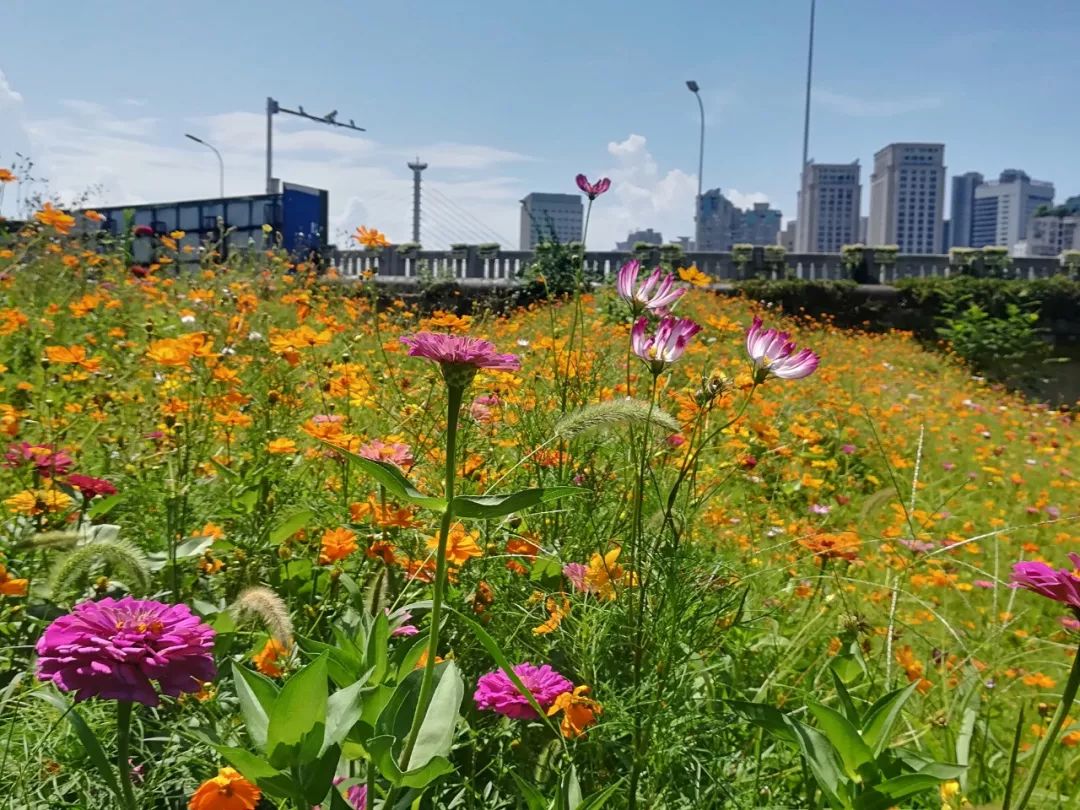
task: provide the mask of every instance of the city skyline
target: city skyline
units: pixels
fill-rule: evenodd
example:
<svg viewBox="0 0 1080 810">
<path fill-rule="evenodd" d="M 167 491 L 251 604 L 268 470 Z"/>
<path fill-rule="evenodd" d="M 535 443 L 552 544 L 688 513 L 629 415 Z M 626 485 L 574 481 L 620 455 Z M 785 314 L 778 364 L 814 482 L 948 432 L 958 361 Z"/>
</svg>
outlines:
<svg viewBox="0 0 1080 810">
<path fill-rule="evenodd" d="M 520 198 L 530 192 L 572 193 L 576 172 L 613 177 L 613 190 L 595 205 L 588 242 L 605 248 L 642 226 L 675 236 L 692 234 L 697 175 L 697 108 L 683 82 L 698 80 L 706 112 L 705 188 L 719 187 L 741 209 L 765 201 L 794 219 L 798 191 L 807 7 L 793 2 L 781 16 L 751 6 L 723 10 L 687 1 L 650 23 L 611 2 L 510 10 L 491 4 L 492 14 L 456 15 L 449 9 L 378 4 L 359 11 L 316 1 L 304 6 L 189 3 L 180 22 L 214 19 L 215 26 L 193 25 L 189 37 L 160 37 L 160 22 L 135 3 L 116 3 L 107 14 L 86 6 L 57 17 L 39 4 L 14 0 L 6 23 L 9 33 L 48 29 L 73 46 L 64 63 L 41 62 L 32 37 L 11 36 L 0 61 L 0 165 L 30 151 L 53 190 L 69 199 L 100 185 L 102 204 L 214 196 L 218 178 L 213 154 L 182 137 L 188 131 L 222 149 L 227 194 L 255 193 L 262 189 L 265 96 L 320 112 L 334 108 L 369 131 L 356 135 L 297 120 L 275 119 L 275 173 L 280 179 L 329 189 L 334 240 L 361 224 L 383 228 L 398 243 L 411 238 L 411 173 L 405 164 L 417 156 L 431 166 L 423 178 L 435 209 L 456 205 L 514 244 Z M 1060 103 L 1071 88 L 1071 44 L 1080 27 L 1080 7 L 1051 2 L 1056 25 L 1049 31 L 1011 2 L 933 4 L 917 0 L 900 8 L 868 7 L 853 0 L 819 2 L 809 156 L 817 162 L 871 164 L 874 151 L 890 142 L 923 141 L 947 144 L 949 177 L 976 170 L 991 176 L 1012 165 L 1054 183 L 1061 198 L 1080 192 L 1080 168 L 1070 156 L 1080 113 Z M 905 44 L 905 71 L 896 71 L 874 43 L 883 29 Z M 681 60 L 640 45 L 668 35 L 682 37 Z M 1002 95 L 1039 110 L 1021 121 L 1000 106 Z M 582 48 L 570 31 L 598 29 L 601 47 Z M 133 43 L 154 41 L 154 70 L 145 69 L 146 56 Z M 561 43 L 559 59 L 535 69 L 553 41 Z M 484 41 L 483 49 L 446 48 L 454 39 Z M 358 31 L 380 31 L 356 48 Z M 86 66 L 90 81 L 75 81 L 77 65 Z M 715 48 L 714 30 L 725 30 L 722 49 Z M 868 215 L 868 192 L 859 213 Z"/>
</svg>

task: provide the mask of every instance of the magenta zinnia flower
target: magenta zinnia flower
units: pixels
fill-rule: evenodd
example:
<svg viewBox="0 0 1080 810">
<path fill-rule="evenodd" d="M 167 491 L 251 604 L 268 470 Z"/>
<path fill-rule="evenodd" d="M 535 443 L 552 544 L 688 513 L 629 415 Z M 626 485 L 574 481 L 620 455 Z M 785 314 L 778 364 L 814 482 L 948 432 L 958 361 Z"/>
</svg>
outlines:
<svg viewBox="0 0 1080 810">
<path fill-rule="evenodd" d="M 480 676 L 474 697 L 477 707 L 482 710 L 491 710 L 515 719 L 533 719 L 537 717 L 533 708 L 502 669 Z M 513 670 L 543 710 L 549 708 L 559 695 L 573 690 L 573 683 L 546 664 L 538 667 L 526 662 L 515 666 Z"/>
<path fill-rule="evenodd" d="M 72 474 L 67 477 L 67 483 L 78 489 L 87 500 L 91 500 L 95 497 L 102 496 L 113 495 L 117 493 L 117 489 L 112 483 L 107 480 L 80 474 Z"/>
<path fill-rule="evenodd" d="M 610 188 L 611 182 L 609 178 L 601 178 L 594 184 L 589 183 L 587 177 L 583 174 L 576 175 L 576 182 L 579 189 L 587 195 L 590 201 L 594 200 Z"/>
<path fill-rule="evenodd" d="M 1080 613 L 1080 554 L 1071 553 L 1067 556 L 1074 566 L 1074 570 L 1053 568 L 1045 563 L 1036 561 L 1022 561 L 1014 564 L 1012 573 L 1013 587 L 1025 588 L 1045 597 L 1061 603 Z"/>
<path fill-rule="evenodd" d="M 5 466 L 11 467 L 28 466 L 33 467 L 35 472 L 44 477 L 61 476 L 66 474 L 74 465 L 74 461 L 65 451 L 58 451 L 51 445 L 34 445 L 27 442 L 22 442 L 10 446 L 5 455 Z"/>
<path fill-rule="evenodd" d="M 645 317 L 640 318 L 631 330 L 631 350 L 648 365 L 654 374 L 658 374 L 681 357 L 690 339 L 701 330 L 700 326 L 690 319 L 677 319 L 672 316 L 665 316 L 659 323 L 653 336 L 646 336 L 648 321 Z"/>
<path fill-rule="evenodd" d="M 149 600 L 137 600 L 129 596 L 118 601 L 108 598 L 80 603 L 68 614 L 53 621 L 37 643 L 37 677 L 43 681 L 53 681 L 61 690 L 73 692 L 76 702 L 92 697 L 138 702 L 155 707 L 160 699 L 151 681 L 156 681 L 161 691 L 175 698 L 183 692 L 198 692 L 202 682 L 212 680 L 217 674 L 212 652 L 215 632 L 184 604 L 171 605 Z"/>
<path fill-rule="evenodd" d="M 619 270 L 616 281 L 616 288 L 619 295 L 628 302 L 634 316 L 646 309 L 665 315 L 671 306 L 686 293 L 686 288 L 673 288 L 675 280 L 674 274 L 668 273 L 661 282 L 662 269 L 657 266 L 641 284 L 636 287 L 641 267 L 639 261 L 631 260 L 623 265 Z"/>
<path fill-rule="evenodd" d="M 796 345 L 787 332 L 778 332 L 774 329 L 762 330 L 762 319 L 755 317 L 751 327 L 747 330 L 746 345 L 747 351 L 754 363 L 756 381 L 762 383 L 771 375 L 786 379 L 800 379 L 813 373 L 819 365 L 820 359 L 812 350 L 804 349 L 796 353 Z"/>
<path fill-rule="evenodd" d="M 409 349 L 408 355 L 426 358 L 439 363 L 448 385 L 466 387 L 479 369 L 486 369 L 505 371 L 513 371 L 520 368 L 520 361 L 516 355 L 498 353 L 494 345 L 486 340 L 441 333 L 420 332 L 400 339 Z"/>
</svg>

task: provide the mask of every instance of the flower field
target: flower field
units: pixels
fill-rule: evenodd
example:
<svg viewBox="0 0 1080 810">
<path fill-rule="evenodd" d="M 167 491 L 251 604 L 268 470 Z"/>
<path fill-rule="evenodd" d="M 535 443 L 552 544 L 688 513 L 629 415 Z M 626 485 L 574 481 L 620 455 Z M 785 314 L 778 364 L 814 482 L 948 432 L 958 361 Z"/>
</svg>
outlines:
<svg viewBox="0 0 1080 810">
<path fill-rule="evenodd" d="M 1072 414 L 1046 409 L 985 385 L 945 355 L 924 351 L 909 335 L 848 332 L 694 288 L 700 273 L 656 274 L 629 265 L 616 285 L 506 314 L 421 312 L 403 301 L 380 301 L 373 283 L 330 284 L 275 252 L 177 271 L 176 236 L 157 236 L 156 264 L 132 269 L 122 243 L 103 245 L 76 234 L 52 208 L 0 247 L 0 513 L 0 707 L 0 784 L 9 807 L 240 808 L 926 808 L 997 807 L 1068 808 L 1080 805 L 1080 712 L 1069 713 L 1080 670 L 1072 668 L 1080 632 L 1080 543 L 1080 431 Z"/>
</svg>

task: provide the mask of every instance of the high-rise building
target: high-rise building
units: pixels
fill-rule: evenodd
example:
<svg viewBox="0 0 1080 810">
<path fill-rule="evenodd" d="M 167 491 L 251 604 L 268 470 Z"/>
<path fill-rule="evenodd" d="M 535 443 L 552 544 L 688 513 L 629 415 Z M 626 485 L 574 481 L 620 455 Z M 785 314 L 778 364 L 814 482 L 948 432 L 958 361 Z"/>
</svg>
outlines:
<svg viewBox="0 0 1080 810">
<path fill-rule="evenodd" d="M 699 206 L 699 238 L 696 251 L 716 251 L 721 252 L 730 251 L 733 244 L 737 208 L 717 188 L 706 191 L 701 195 Z"/>
<path fill-rule="evenodd" d="M 975 194 L 975 189 L 985 181 L 983 175 L 977 172 L 968 172 L 962 175 L 953 176 L 951 182 L 950 235 L 948 242 L 948 247 L 970 247 L 972 243 L 972 229 Z"/>
<path fill-rule="evenodd" d="M 860 216 L 859 221 L 858 243 L 865 245 L 867 242 L 868 236 L 869 216 Z"/>
<path fill-rule="evenodd" d="M 629 233 L 625 242 L 616 242 L 616 250 L 627 251 L 633 250 L 637 243 L 643 243 L 660 246 L 663 242 L 662 234 L 650 228 L 636 230 Z"/>
<path fill-rule="evenodd" d="M 778 235 L 778 244 L 782 247 L 790 254 L 795 251 L 797 229 L 798 225 L 797 220 L 793 219 L 787 222 L 784 228 Z"/>
<path fill-rule="evenodd" d="M 1080 250 L 1080 214 L 1055 213 L 1034 217 L 1030 220 L 1026 240 L 1025 255 L 1033 257 L 1056 257 L 1066 250 Z"/>
<path fill-rule="evenodd" d="M 753 204 L 752 208 L 742 211 L 738 211 L 735 224 L 734 243 L 744 243 L 763 246 L 777 244 L 781 224 L 782 214 L 779 210 L 770 208 L 767 202 Z"/>
<path fill-rule="evenodd" d="M 1034 181 L 1022 170 L 1008 169 L 1001 173 L 998 180 L 979 185 L 974 192 L 972 247 L 1005 246 L 1011 248 L 1019 241 L 1026 237 L 1028 223 L 1038 207 L 1052 204 L 1054 193 L 1053 183 Z"/>
<path fill-rule="evenodd" d="M 870 216 L 867 240 L 873 245 L 896 245 L 901 253 L 933 254 L 939 249 L 942 241 L 945 172 L 943 144 L 927 143 L 893 143 L 875 153 L 871 185 Z"/>
<path fill-rule="evenodd" d="M 801 253 L 836 253 L 845 245 L 857 242 L 859 236 L 861 195 L 860 166 L 857 160 L 849 164 L 820 164 L 809 161 L 803 169 L 799 196 L 795 250 Z"/>
<path fill-rule="evenodd" d="M 583 227 L 583 207 L 580 195 L 572 194 L 538 193 L 534 192 L 526 196 L 521 202 L 520 227 L 520 250 L 531 250 L 539 243 L 555 241 L 561 243 L 567 243 L 581 240 Z"/>
</svg>

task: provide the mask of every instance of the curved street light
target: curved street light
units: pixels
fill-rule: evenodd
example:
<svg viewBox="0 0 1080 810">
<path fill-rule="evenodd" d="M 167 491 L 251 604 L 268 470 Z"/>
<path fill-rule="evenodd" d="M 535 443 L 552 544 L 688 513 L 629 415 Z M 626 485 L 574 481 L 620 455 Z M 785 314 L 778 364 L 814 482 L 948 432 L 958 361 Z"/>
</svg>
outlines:
<svg viewBox="0 0 1080 810">
<path fill-rule="evenodd" d="M 686 80 L 686 86 L 695 96 L 699 105 L 700 119 L 699 162 L 697 196 L 695 206 L 695 248 L 701 251 L 701 209 L 703 174 L 703 158 L 705 134 L 705 114 L 698 83 L 694 80 Z"/>
<path fill-rule="evenodd" d="M 189 133 L 185 133 L 185 137 L 208 148 L 213 151 L 217 158 L 219 165 L 219 196 L 224 200 L 224 165 L 222 157 L 218 149 L 209 143 Z"/>
</svg>

